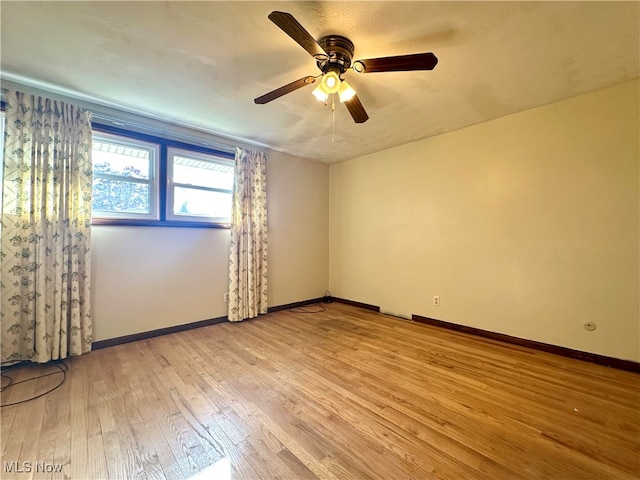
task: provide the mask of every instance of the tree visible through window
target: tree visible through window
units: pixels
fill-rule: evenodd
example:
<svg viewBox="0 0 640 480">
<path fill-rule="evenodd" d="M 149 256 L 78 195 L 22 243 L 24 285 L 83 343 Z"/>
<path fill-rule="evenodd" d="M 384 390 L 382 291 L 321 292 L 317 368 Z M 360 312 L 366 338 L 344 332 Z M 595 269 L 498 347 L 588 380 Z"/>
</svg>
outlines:
<svg viewBox="0 0 640 480">
<path fill-rule="evenodd" d="M 148 213 L 150 201 L 149 196 L 149 189 L 147 185 L 117 180 L 112 178 L 116 176 L 122 176 L 134 178 L 142 178 L 142 171 L 132 166 L 126 166 L 121 173 L 114 168 L 110 162 L 104 162 L 94 165 L 94 172 L 96 176 L 94 180 L 93 193 L 93 209 L 99 211 L 119 211 Z"/>
<path fill-rule="evenodd" d="M 103 136 L 94 136 L 92 155 L 94 172 L 93 187 L 93 209 L 94 215 L 99 217 L 158 218 L 154 191 L 157 150 L 156 146 L 130 142 L 124 143 L 122 139 Z"/>
</svg>

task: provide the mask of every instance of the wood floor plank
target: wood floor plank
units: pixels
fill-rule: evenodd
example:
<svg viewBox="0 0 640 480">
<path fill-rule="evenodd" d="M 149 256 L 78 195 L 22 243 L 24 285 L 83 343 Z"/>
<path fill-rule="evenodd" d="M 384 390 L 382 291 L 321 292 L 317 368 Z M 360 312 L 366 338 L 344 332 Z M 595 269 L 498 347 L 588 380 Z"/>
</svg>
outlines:
<svg viewBox="0 0 640 480">
<path fill-rule="evenodd" d="M 22 467 L 22 462 L 32 460 L 42 425 L 42 418 L 45 398 L 34 400 L 40 413 L 34 418 L 28 410 L 15 406 L 3 407 L 2 424 L 2 440 L 10 438 L 16 439 L 13 443 L 2 441 L 1 456 L 3 467 L 8 463 L 13 466 Z M 2 405 L 21 401 L 39 393 L 35 381 L 23 382 L 37 374 L 34 369 L 27 367 L 22 368 L 18 367 L 7 372 L 15 385 L 1 394 Z M 17 478 L 3 468 L 3 478 Z M 10 416 L 3 414 L 9 409 L 14 409 L 15 414 Z M 26 474 L 24 478 L 30 478 L 33 474 Z M 3 385 L 9 384 L 9 380 L 3 381 Z"/>
<path fill-rule="evenodd" d="M 224 480 L 255 479 L 353 480 L 382 479 L 556 480 L 619 479 L 640 480 L 640 375 L 400 319 L 347 305 L 333 303 L 314 313 L 282 310 L 250 321 L 214 325 L 100 350 L 69 360 L 68 380 L 59 389 L 39 399 L 2 409 L 2 461 L 39 461 L 63 464 L 63 474 L 2 472 L 2 479 L 103 479 L 202 480 L 222 473 Z M 3 395 L 3 402 L 35 395 L 50 379 L 19 385 Z M 20 367 L 14 377 L 26 379 L 38 369 Z"/>
</svg>

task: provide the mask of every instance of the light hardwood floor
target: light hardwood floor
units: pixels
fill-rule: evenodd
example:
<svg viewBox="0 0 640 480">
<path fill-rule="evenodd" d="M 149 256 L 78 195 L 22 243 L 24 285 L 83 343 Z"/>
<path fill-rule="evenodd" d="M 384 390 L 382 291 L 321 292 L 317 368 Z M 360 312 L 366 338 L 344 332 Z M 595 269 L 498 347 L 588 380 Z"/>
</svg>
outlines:
<svg viewBox="0 0 640 480">
<path fill-rule="evenodd" d="M 26 404 L 2 408 L 2 478 L 141 479 L 404 479 L 611 479 L 640 478 L 640 375 L 394 318 L 334 302 L 323 313 L 307 314 L 280 311 L 248 322 L 220 324 L 96 351 L 70 361 L 67 381 L 56 391 Z M 54 376 L 16 386 L 3 395 L 3 404 L 25 397 L 57 381 Z M 6 462 L 31 466 L 31 472 L 7 472 Z M 42 371 L 29 368 L 10 372 L 18 380 Z M 35 472 L 36 467 L 50 469 L 62 464 L 63 474 Z"/>
</svg>

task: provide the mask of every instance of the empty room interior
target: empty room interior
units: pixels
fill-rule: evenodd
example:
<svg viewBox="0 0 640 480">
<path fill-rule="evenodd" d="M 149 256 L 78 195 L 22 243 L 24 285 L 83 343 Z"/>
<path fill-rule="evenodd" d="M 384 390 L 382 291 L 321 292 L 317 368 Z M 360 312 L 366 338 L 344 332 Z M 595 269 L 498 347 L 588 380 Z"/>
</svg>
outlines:
<svg viewBox="0 0 640 480">
<path fill-rule="evenodd" d="M 1 1 L 2 170 L 0 240 L 2 479 L 303 479 L 307 480 L 425 479 L 640 479 L 640 3 L 635 1 L 508 2 L 460 1 L 140 1 Z"/>
</svg>

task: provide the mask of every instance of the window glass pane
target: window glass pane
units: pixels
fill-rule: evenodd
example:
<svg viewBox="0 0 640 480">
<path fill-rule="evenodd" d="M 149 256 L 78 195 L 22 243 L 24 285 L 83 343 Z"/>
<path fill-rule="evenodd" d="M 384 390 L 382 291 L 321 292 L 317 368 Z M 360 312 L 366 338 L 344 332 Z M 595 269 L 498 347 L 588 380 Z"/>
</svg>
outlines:
<svg viewBox="0 0 640 480">
<path fill-rule="evenodd" d="M 149 179 L 150 171 L 150 161 L 151 153 L 149 149 L 132 146 L 123 145 L 119 143 L 93 139 L 92 160 L 95 174 L 107 174 L 145 179 Z"/>
<path fill-rule="evenodd" d="M 147 214 L 151 213 L 151 208 L 150 185 L 146 183 L 131 182 L 107 179 L 96 176 L 93 180 L 93 198 L 92 205 L 93 211 Z"/>
<path fill-rule="evenodd" d="M 159 195 L 158 186 L 160 145 L 109 133 L 93 134 L 92 145 L 92 159 L 94 179 L 92 205 L 94 216 L 104 218 L 159 219 Z"/>
<path fill-rule="evenodd" d="M 234 169 L 233 165 L 217 163 L 196 158 L 174 155 L 173 158 L 173 182 L 177 183 L 229 190 L 233 188 Z"/>
<path fill-rule="evenodd" d="M 232 198 L 231 194 L 199 190 L 181 187 L 175 187 L 174 192 L 174 215 L 194 216 L 220 218 L 228 219 L 231 214 L 231 202 Z"/>
</svg>

